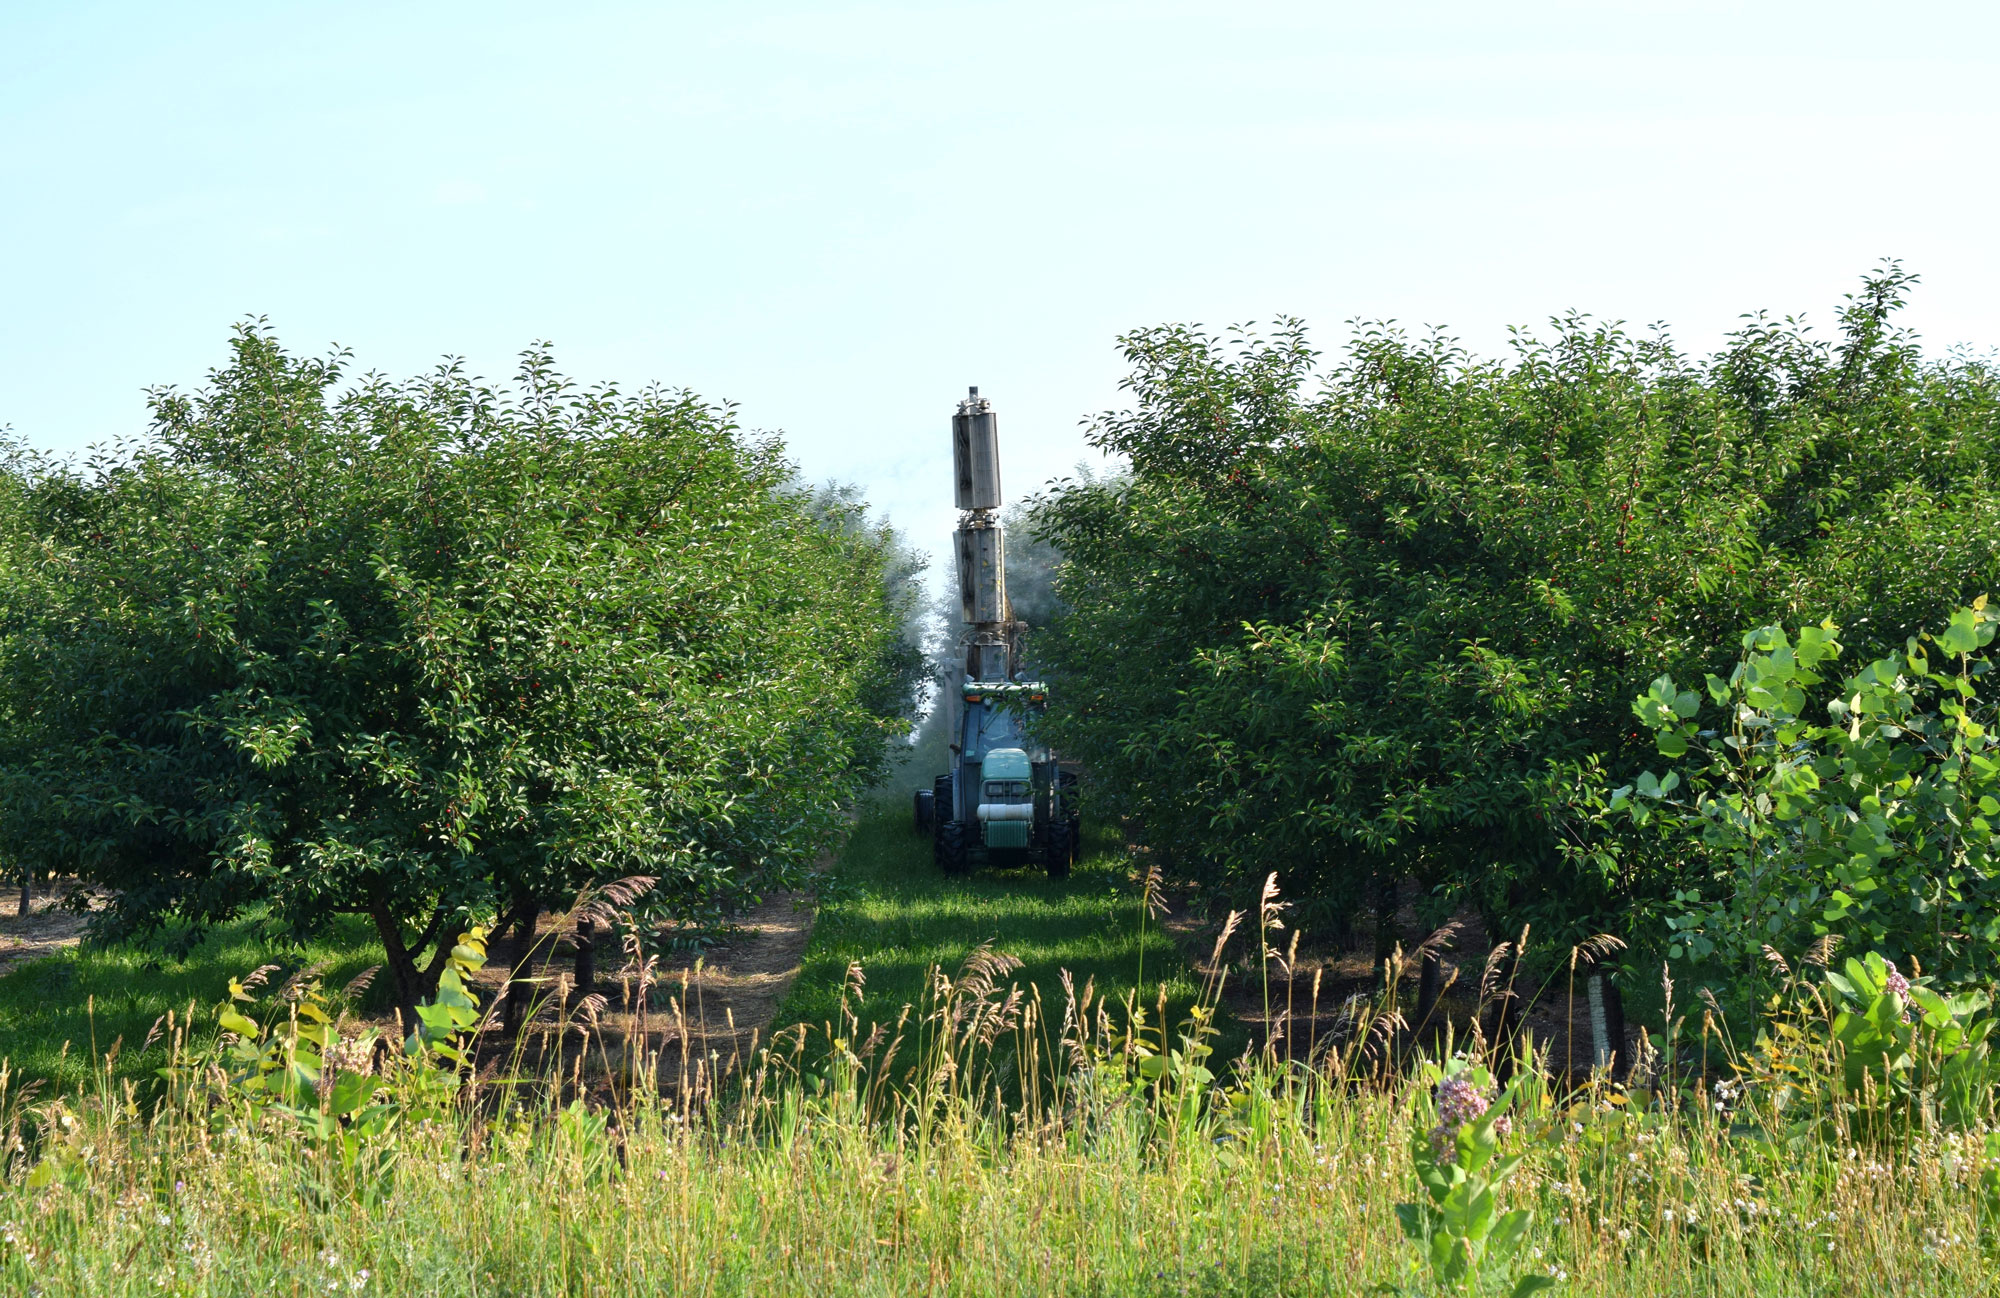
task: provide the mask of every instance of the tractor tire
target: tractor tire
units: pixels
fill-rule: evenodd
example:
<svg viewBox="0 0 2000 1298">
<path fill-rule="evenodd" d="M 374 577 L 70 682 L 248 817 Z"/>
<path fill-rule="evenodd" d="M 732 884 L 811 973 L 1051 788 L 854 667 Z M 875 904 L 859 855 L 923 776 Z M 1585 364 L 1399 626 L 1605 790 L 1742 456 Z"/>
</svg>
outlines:
<svg viewBox="0 0 2000 1298">
<path fill-rule="evenodd" d="M 1073 854 L 1068 824 L 1064 821 L 1051 818 L 1045 821 L 1039 833 L 1041 854 L 1049 878 L 1056 880 L 1064 879 L 1069 876 Z"/>
<path fill-rule="evenodd" d="M 1070 857 L 1072 861 L 1080 857 L 1081 841 L 1081 832 L 1079 808 L 1079 776 L 1073 772 L 1062 772 L 1059 776 L 1059 787 L 1061 792 Z"/>
<path fill-rule="evenodd" d="M 966 827 L 963 821 L 950 820 L 939 822 L 934 839 L 934 861 L 943 873 L 953 875 L 964 874 L 969 868 L 966 838 Z"/>
<path fill-rule="evenodd" d="M 934 808 L 934 792 L 929 789 L 916 789 L 913 796 L 913 831 L 920 835 L 930 834 L 933 828 Z"/>
</svg>

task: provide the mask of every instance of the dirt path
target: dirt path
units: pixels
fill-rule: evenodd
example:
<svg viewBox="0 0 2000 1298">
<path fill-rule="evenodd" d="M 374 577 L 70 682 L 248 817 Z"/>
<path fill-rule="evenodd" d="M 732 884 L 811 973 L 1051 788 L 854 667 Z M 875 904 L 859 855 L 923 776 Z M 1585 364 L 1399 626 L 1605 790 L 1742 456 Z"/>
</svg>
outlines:
<svg viewBox="0 0 2000 1298">
<path fill-rule="evenodd" d="M 21 915 L 19 884 L 10 884 L 0 896 L 0 974 L 4 974 L 26 962 L 79 945 L 88 916 L 61 908 L 61 897 L 75 881 L 66 879 L 49 892 L 34 897 L 29 914 Z"/>
<path fill-rule="evenodd" d="M 560 1039 L 565 1070 L 581 1059 L 586 1076 L 595 1074 L 611 1085 L 629 1084 L 636 1069 L 650 1064 L 663 1091 L 706 1090 L 720 1078 L 752 1065 L 760 1047 L 768 1043 L 775 1012 L 795 979 L 813 927 L 814 908 L 809 894 L 779 893 L 734 918 L 735 935 L 724 946 L 656 962 L 642 996 L 642 966 L 600 940 L 593 1001 L 577 995 L 574 960 L 556 919 L 545 917 L 535 930 L 537 948 L 555 952 L 534 968 L 545 992 L 542 1008 L 522 1030 L 520 1063 L 532 1072 L 546 1069 L 549 1048 Z M 500 952 L 477 980 L 496 996 L 504 984 L 509 953 Z M 517 1043 L 496 1024 L 485 1052 L 496 1064 L 513 1054 Z"/>
<path fill-rule="evenodd" d="M 1288 928 L 1272 934 L 1275 948 L 1294 957 L 1271 960 L 1268 971 L 1269 1013 L 1265 1008 L 1266 982 L 1258 963 L 1255 915 L 1247 915 L 1225 954 L 1224 1004 L 1259 1039 L 1290 1040 L 1280 1052 L 1306 1058 L 1316 1046 L 1335 1046 L 1353 1030 L 1352 1004 L 1377 1004 L 1382 989 L 1372 939 L 1326 942 L 1307 932 L 1295 948 Z M 1397 913 L 1396 938 L 1407 958 L 1397 990 L 1397 1008 L 1428 1047 L 1439 1049 L 1447 1038 L 1458 1044 L 1495 1025 L 1496 998 L 1480 995 L 1493 947 L 1475 913 L 1461 913 L 1440 952 L 1441 995 L 1427 1023 L 1412 1023 L 1418 1003 L 1420 963 L 1415 950 L 1430 935 L 1407 903 Z M 1588 960 L 1583 960 L 1574 979 L 1537 986 L 1525 974 L 1516 985 L 1514 1033 L 1529 1032 L 1551 1068 L 1574 1077 L 1587 1076 L 1596 1063 L 1587 998 Z M 1209 959 L 1221 920 L 1176 906 L 1167 923 L 1192 963 L 1205 977 L 1214 974 Z M 1635 1041 L 1636 1026 L 1627 1026 L 1628 1050 Z M 1504 976 L 1508 966 L 1504 959 L 1493 973 Z"/>
</svg>

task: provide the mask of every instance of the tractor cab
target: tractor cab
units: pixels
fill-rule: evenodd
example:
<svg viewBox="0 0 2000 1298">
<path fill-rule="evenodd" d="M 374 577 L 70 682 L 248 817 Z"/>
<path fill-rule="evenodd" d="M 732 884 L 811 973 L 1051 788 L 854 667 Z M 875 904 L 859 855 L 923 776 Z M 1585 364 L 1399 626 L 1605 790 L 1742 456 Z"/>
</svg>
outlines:
<svg viewBox="0 0 2000 1298">
<path fill-rule="evenodd" d="M 1047 687 L 1039 681 L 966 679 L 954 701 L 953 772 L 936 778 L 933 789 L 918 793 L 917 824 L 933 833 L 935 859 L 946 872 L 958 873 L 980 864 L 1003 866 L 1041 864 L 1055 877 L 1066 875 L 1077 846 L 1075 774 L 1063 771 L 1058 761 L 1035 737 L 1033 719 L 1046 708 Z"/>
</svg>

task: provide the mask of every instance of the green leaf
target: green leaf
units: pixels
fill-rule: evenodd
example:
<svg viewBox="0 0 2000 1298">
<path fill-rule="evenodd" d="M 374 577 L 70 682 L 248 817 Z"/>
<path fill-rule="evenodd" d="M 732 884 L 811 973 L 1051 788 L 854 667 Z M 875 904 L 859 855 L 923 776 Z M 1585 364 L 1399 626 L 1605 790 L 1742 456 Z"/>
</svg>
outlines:
<svg viewBox="0 0 2000 1298">
<path fill-rule="evenodd" d="M 1532 1211 L 1527 1209 L 1516 1209 L 1507 1213 L 1496 1222 L 1488 1242 L 1488 1256 L 1502 1262 L 1512 1255 L 1532 1222 Z"/>
<path fill-rule="evenodd" d="M 1972 608 L 1961 608 L 1952 614 L 1948 625 L 1937 637 L 1938 643 L 1945 653 L 1956 656 L 1971 653 L 1982 645 L 1981 630 L 1985 631 L 1986 640 L 1992 639 L 1991 627 L 1982 627 L 1978 614 Z"/>
</svg>

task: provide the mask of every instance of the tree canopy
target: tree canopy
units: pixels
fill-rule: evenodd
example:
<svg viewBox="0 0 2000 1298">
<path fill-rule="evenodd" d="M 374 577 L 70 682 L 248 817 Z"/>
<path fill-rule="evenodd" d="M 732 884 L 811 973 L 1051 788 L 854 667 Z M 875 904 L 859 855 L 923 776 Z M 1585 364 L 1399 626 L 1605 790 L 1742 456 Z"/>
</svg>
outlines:
<svg viewBox="0 0 2000 1298">
<path fill-rule="evenodd" d="M 1591 806 L 1604 774 L 1629 779 L 1658 755 L 1629 708 L 1653 677 L 1729 672 L 1745 627 L 1833 618 L 1856 654 L 1876 654 L 2000 579 L 2000 382 L 1976 357 L 1928 357 L 1894 319 L 1912 278 L 1891 266 L 1846 301 L 1830 338 L 1793 319 L 1749 318 L 1715 357 L 1690 359 L 1666 337 L 1566 316 L 1545 337 L 1521 332 L 1506 360 L 1476 358 L 1447 338 L 1366 326 L 1328 367 L 1295 321 L 1267 337 L 1170 325 L 1126 337 L 1131 405 L 1094 423 L 1092 443 L 1127 460 L 1130 477 L 1058 485 L 1036 503 L 1036 524 L 1065 557 L 1056 582 L 1065 611 L 1035 646 L 1052 679 L 1051 739 L 1088 765 L 1108 803 L 1136 817 L 1153 849 L 1189 875 L 1227 888 L 1280 868 L 1292 893 L 1345 913 L 1380 879 L 1420 879 L 1433 914 L 1476 903 L 1496 926 L 1536 918 L 1550 937 L 1620 927 L 1674 881 L 1674 863 L 1617 840 Z"/>
<path fill-rule="evenodd" d="M 741 436 L 728 410 L 681 391 L 580 388 L 558 374 L 545 348 L 525 353 L 514 391 L 482 385 L 454 364 L 408 382 L 369 375 L 346 385 L 346 357 L 296 358 L 261 326 L 242 327 L 230 363 L 197 392 L 156 391 L 152 437 L 72 465 L 12 447 L 0 517 L 0 806 L 12 852 L 42 868 L 71 869 L 111 890 L 103 931 L 142 934 L 176 917 L 197 927 L 263 904 L 277 923 L 304 934 L 343 912 L 373 916 L 405 1006 L 429 990 L 462 923 L 618 876 L 653 875 L 667 908 L 694 914 L 725 896 L 798 877 L 834 834 L 843 802 L 880 775 L 890 741 L 905 731 L 922 660 L 902 635 L 910 595 L 892 535 L 866 523 L 852 498 L 798 489 L 777 442 Z"/>
</svg>

